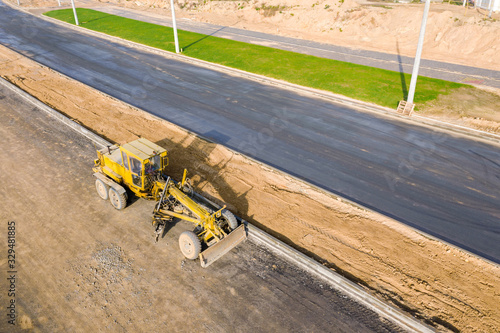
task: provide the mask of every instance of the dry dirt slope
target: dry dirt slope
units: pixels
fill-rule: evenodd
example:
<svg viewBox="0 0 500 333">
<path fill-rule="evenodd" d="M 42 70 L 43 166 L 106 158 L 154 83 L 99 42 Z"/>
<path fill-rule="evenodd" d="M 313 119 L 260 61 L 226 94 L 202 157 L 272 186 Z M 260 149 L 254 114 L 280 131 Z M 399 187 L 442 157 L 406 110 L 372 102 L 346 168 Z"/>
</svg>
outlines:
<svg viewBox="0 0 500 333">
<path fill-rule="evenodd" d="M 394 303 L 440 327 L 473 332 L 495 332 L 500 328 L 500 268 L 489 264 L 435 241 L 427 239 L 391 220 L 380 215 L 364 211 L 339 201 L 336 197 L 317 190 L 284 174 L 258 164 L 221 146 L 204 141 L 167 122 L 158 120 L 142 112 L 110 98 L 76 81 L 70 80 L 3 47 L 0 53 L 1 75 L 43 101 L 113 141 L 123 143 L 141 136 L 157 142 L 169 150 L 172 162 L 171 174 L 179 179 L 183 168 L 187 167 L 198 190 L 215 199 L 229 203 L 231 209 L 291 244 L 315 256 L 333 268 L 345 274 Z"/>
</svg>

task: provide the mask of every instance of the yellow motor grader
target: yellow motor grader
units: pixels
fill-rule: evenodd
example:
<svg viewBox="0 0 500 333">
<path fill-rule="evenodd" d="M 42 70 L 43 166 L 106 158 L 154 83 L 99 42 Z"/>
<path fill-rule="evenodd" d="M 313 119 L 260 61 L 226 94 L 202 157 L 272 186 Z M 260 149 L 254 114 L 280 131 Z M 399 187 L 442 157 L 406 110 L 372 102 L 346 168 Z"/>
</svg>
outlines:
<svg viewBox="0 0 500 333">
<path fill-rule="evenodd" d="M 167 150 L 144 138 L 141 138 L 121 146 L 115 145 L 98 149 L 94 169 L 95 184 L 98 195 L 105 200 L 109 199 L 113 207 L 119 210 L 126 208 L 128 196 L 127 189 L 137 196 L 157 201 L 153 213 L 152 221 L 155 232 L 155 242 L 162 235 L 167 224 L 176 218 L 194 223 L 195 227 L 193 231 L 184 231 L 179 238 L 179 244 L 181 251 L 186 258 L 192 260 L 200 257 L 201 267 L 206 267 L 236 246 L 248 237 L 244 225 L 238 226 L 238 221 L 232 213 L 224 207 L 218 207 L 194 191 L 186 178 L 186 169 L 181 182 L 176 182 L 165 174 L 168 163 Z"/>
</svg>

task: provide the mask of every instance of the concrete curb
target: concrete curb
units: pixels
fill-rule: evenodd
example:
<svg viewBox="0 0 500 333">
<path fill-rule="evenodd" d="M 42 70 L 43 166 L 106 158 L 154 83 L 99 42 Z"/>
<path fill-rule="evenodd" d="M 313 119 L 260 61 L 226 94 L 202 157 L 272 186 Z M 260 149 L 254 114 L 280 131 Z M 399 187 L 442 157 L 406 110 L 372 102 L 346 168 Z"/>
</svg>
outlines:
<svg viewBox="0 0 500 333">
<path fill-rule="evenodd" d="M 410 332 L 435 332 L 435 330 L 406 314 L 402 311 L 390 305 L 386 304 L 367 292 L 357 285 L 289 246 L 247 222 L 249 240 L 257 244 L 264 246 L 274 253 L 290 262 L 305 271 L 310 273 L 328 283 L 336 289 L 348 296 L 359 303 L 369 308 L 381 316 L 395 323 Z M 0 85 L 12 91 L 28 102 L 39 108 L 50 116 L 97 144 L 101 146 L 109 146 L 113 144 L 106 140 L 48 106 L 8 81 L 0 77 Z"/>
<path fill-rule="evenodd" d="M 381 301 L 357 285 L 289 246 L 252 225 L 248 223 L 248 232 L 249 240 L 256 244 L 260 244 L 268 248 L 272 252 L 289 261 L 303 270 L 321 279 L 346 295 L 374 311 L 381 316 L 397 324 L 410 332 L 436 332 L 434 329 L 413 318 L 396 308 Z"/>
</svg>

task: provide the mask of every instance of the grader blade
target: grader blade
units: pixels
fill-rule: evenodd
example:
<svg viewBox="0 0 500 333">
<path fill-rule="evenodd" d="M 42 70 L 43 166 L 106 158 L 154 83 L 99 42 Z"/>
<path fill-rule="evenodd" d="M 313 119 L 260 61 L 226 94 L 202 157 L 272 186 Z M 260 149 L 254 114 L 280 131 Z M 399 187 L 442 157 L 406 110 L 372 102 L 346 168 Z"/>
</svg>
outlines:
<svg viewBox="0 0 500 333">
<path fill-rule="evenodd" d="M 200 253 L 199 257 L 203 268 L 207 267 L 217 260 L 225 254 L 235 247 L 247 238 L 247 234 L 244 225 L 240 225 L 239 227 L 234 230 L 227 236 L 201 253 Z"/>
</svg>

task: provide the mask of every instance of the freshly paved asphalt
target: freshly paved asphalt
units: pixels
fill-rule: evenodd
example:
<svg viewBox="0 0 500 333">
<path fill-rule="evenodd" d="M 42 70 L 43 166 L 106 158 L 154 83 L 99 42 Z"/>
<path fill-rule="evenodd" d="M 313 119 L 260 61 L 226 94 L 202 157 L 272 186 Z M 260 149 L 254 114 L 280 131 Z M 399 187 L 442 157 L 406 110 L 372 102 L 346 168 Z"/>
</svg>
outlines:
<svg viewBox="0 0 500 333">
<path fill-rule="evenodd" d="M 180 19 L 176 21 L 178 29 L 256 44 L 326 58 L 406 73 L 412 73 L 414 58 L 400 55 L 352 48 L 281 36 L 218 25 Z M 500 71 L 480 68 L 430 60 L 422 58 L 418 75 L 458 82 L 476 84 L 500 88 Z M 150 13 L 136 11 L 129 9 L 110 6 L 103 6 L 95 7 L 88 5 L 93 9 L 116 15 L 161 25 L 172 26 L 171 19 Z"/>
<path fill-rule="evenodd" d="M 188 64 L 98 38 L 89 36 L 20 12 L 0 3 L 0 43 L 45 65 L 115 97 L 314 184 L 500 264 L 500 148 L 496 146 L 436 131 L 371 113 L 364 113 L 345 106 Z"/>
</svg>

